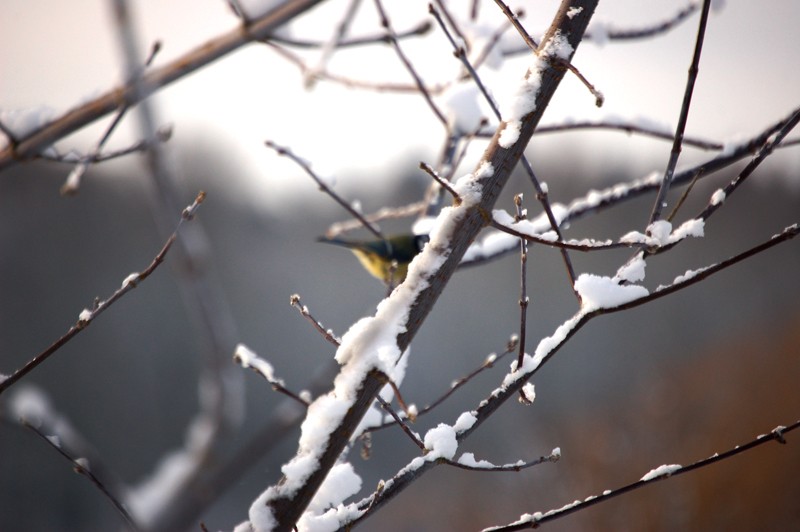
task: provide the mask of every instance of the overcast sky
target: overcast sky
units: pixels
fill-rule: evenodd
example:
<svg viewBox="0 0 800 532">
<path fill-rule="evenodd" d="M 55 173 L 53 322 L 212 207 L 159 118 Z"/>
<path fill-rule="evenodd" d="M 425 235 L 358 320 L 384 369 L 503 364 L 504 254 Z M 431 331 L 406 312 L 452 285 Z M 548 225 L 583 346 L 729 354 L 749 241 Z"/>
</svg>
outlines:
<svg viewBox="0 0 800 532">
<path fill-rule="evenodd" d="M 175 125 L 174 147 L 204 142 L 225 148 L 254 182 L 270 185 L 295 182 L 300 171 L 262 147 L 266 138 L 288 146 L 315 163 L 315 168 L 340 180 L 366 175 L 394 164 L 407 165 L 409 155 L 434 159 L 442 138 L 441 129 L 419 97 L 400 97 L 320 83 L 311 91 L 305 90 L 297 69 L 263 46 L 249 46 L 159 92 L 159 122 Z M 783 116 L 800 104 L 800 73 L 795 55 L 800 48 L 800 1 L 776 0 L 768 2 L 737 1 L 719 2 L 711 16 L 687 133 L 725 142 L 749 134 Z M 60 2 L 3 0 L 0 37 L 0 110 L 48 106 L 60 112 L 116 85 L 122 77 L 119 49 L 110 15 L 110 2 L 87 0 Z M 599 120 L 610 116 L 634 120 L 649 119 L 674 128 L 698 22 L 697 13 L 678 28 L 656 39 L 631 43 L 582 44 L 574 63 L 607 96 L 604 107 L 597 110 L 591 96 L 569 75 L 544 119 L 545 124 L 570 119 Z M 234 26 L 237 22 L 223 0 L 173 0 L 169 2 L 131 1 L 144 53 L 156 38 L 164 44 L 157 62 L 162 64 Z M 602 2 L 594 19 L 619 29 L 647 25 L 666 19 L 688 3 L 682 0 L 616 0 Z M 343 55 L 329 65 L 333 71 L 356 73 L 368 65 L 366 76 L 406 81 L 408 75 L 397 66 L 396 57 L 380 45 L 371 50 Z M 455 68 L 454 59 L 436 31 L 424 45 L 404 45 L 428 78 Z M 324 39 L 349 2 L 332 0 L 291 26 L 293 36 Z M 557 2 L 517 2 L 526 6 L 526 25 L 534 34 L 544 30 Z M 427 17 L 427 1 L 404 1 L 405 10 L 391 12 L 396 27 L 402 30 Z M 604 140 L 590 146 L 582 156 L 602 164 L 610 158 L 606 141 L 618 146 L 620 137 L 606 134 Z M 352 33 L 366 33 L 373 27 L 372 2 L 361 3 L 362 16 Z M 648 143 L 637 150 L 657 158 L 667 152 L 663 143 Z M 98 133 L 94 131 L 60 145 L 86 147 Z M 505 65 L 510 81 L 525 71 L 522 59 L 517 67 Z M 131 138 L 123 129 L 114 141 L 121 146 Z M 483 11 L 496 10 L 493 2 L 484 2 Z"/>
</svg>

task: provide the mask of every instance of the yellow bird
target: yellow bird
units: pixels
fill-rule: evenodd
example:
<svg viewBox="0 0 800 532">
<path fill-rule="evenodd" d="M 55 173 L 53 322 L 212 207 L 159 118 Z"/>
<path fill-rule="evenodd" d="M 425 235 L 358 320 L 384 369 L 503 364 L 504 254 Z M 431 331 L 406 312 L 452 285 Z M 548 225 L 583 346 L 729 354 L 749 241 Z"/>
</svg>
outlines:
<svg viewBox="0 0 800 532">
<path fill-rule="evenodd" d="M 400 234 L 377 240 L 348 240 L 336 238 L 319 237 L 318 241 L 346 247 L 353 252 L 368 272 L 388 285 L 395 286 L 405 279 L 409 264 L 412 260 L 422 249 L 429 239 L 427 235 Z"/>
</svg>

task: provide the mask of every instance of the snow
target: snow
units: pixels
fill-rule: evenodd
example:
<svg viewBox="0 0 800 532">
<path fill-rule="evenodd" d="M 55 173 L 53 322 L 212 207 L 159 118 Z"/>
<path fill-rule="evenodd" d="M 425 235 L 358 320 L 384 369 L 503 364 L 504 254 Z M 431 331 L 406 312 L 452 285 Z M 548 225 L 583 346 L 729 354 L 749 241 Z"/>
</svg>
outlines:
<svg viewBox="0 0 800 532">
<path fill-rule="evenodd" d="M 707 269 L 707 267 L 703 267 L 705 268 L 701 268 L 693 270 L 687 270 L 684 274 L 676 276 L 673 281 L 673 284 L 679 284 L 690 280 Z"/>
<path fill-rule="evenodd" d="M 525 395 L 526 403 L 531 405 L 534 401 L 536 396 L 534 384 L 530 383 L 526 383 L 522 389 L 522 393 Z"/>
<path fill-rule="evenodd" d="M 682 466 L 677 464 L 670 465 L 662 465 L 650 471 L 641 478 L 642 481 L 648 481 L 659 477 L 672 475 L 676 471 L 682 468 Z"/>
<path fill-rule="evenodd" d="M 39 389 L 31 386 L 23 386 L 18 388 L 12 396 L 9 406 L 10 414 L 13 418 L 24 418 L 31 423 L 37 425 L 43 420 L 53 418 L 52 409 L 47 395 Z"/>
<path fill-rule="evenodd" d="M 302 424 L 296 455 L 281 468 L 284 477 L 280 483 L 265 490 L 252 505 L 249 513 L 250 525 L 257 530 L 266 530 L 275 525 L 269 503 L 279 498 L 291 497 L 319 467 L 319 459 L 326 450 L 331 434 L 354 404 L 368 374 L 377 370 L 391 377 L 398 371 L 401 378 L 405 370 L 396 338 L 405 332 L 410 310 L 422 291 L 429 286 L 428 279 L 438 271 L 450 253 L 449 246 L 459 222 L 481 199 L 481 180 L 492 175 L 493 169 L 489 163 L 479 166 L 475 173 L 462 176 L 454 185 L 462 201 L 442 210 L 431 226 L 430 239 L 421 253 L 411 262 L 406 279 L 378 304 L 375 314 L 358 320 L 343 336 L 334 358 L 343 366 L 334 381 L 334 389 L 309 405 L 305 419 Z M 410 463 L 406 468 L 415 468 L 438 457 L 452 458 L 457 450 L 456 432 L 453 427 L 443 424 L 427 432 L 424 441 L 429 454 Z M 461 425 L 466 426 L 469 418 L 462 418 Z"/>
<path fill-rule="evenodd" d="M 431 429 L 426 433 L 423 441 L 426 449 L 429 452 L 425 455 L 426 460 L 430 461 L 440 458 L 444 458 L 449 460 L 454 457 L 458 447 L 458 443 L 456 437 L 456 432 L 453 427 L 441 422 L 437 427 Z"/>
<path fill-rule="evenodd" d="M 0 110 L 0 122 L 18 139 L 23 138 L 54 120 L 58 115 L 57 111 L 53 108 L 45 106 L 22 109 L 4 109 Z"/>
<path fill-rule="evenodd" d="M 361 488 L 362 482 L 361 478 L 355 471 L 351 463 L 344 463 L 336 464 L 330 471 L 309 505 L 307 511 L 314 513 L 319 513 L 331 507 L 339 504 L 349 497 L 357 493 Z"/>
<path fill-rule="evenodd" d="M 672 225 L 669 221 L 663 220 L 658 220 L 653 222 L 647 227 L 646 234 L 650 236 L 650 238 L 654 240 L 659 247 L 667 244 L 672 227 Z"/>
<path fill-rule="evenodd" d="M 672 224 L 665 220 L 659 220 L 647 226 L 646 235 L 636 231 L 629 232 L 620 238 L 620 242 L 628 244 L 643 244 L 649 247 L 661 247 L 674 244 L 688 237 L 704 237 L 704 220 L 697 218 L 688 220 L 676 229 L 672 230 Z"/>
<path fill-rule="evenodd" d="M 622 285 L 614 278 L 584 273 L 579 276 L 575 283 L 575 288 L 581 298 L 582 311 L 588 312 L 600 309 L 614 308 L 634 300 L 647 296 L 649 292 L 645 287 L 638 285 Z"/>
<path fill-rule="evenodd" d="M 499 136 L 498 143 L 501 147 L 508 149 L 518 141 L 522 123 L 522 119 L 536 109 L 535 103 L 541 86 L 541 73 L 549 66 L 547 61 L 534 56 L 533 62 L 522 79 L 515 88 L 509 101 L 500 103 L 501 116 L 505 124 Z"/>
<path fill-rule="evenodd" d="M 123 280 L 122 284 L 122 288 L 126 288 L 127 286 L 131 284 L 135 284 L 138 279 L 140 275 L 140 273 L 138 272 L 134 272 L 130 274 Z"/>
<path fill-rule="evenodd" d="M 507 374 L 504 379 L 500 389 L 493 391 L 493 395 L 498 393 L 512 384 L 518 379 L 528 374 L 537 368 L 545 357 L 564 342 L 568 335 L 578 324 L 586 312 L 581 311 L 570 319 L 561 324 L 551 336 L 543 338 L 539 343 L 534 353 L 533 357 L 527 354 L 523 357 L 523 363 L 521 368 L 516 368 L 516 360 L 512 365 L 513 371 Z"/>
<path fill-rule="evenodd" d="M 688 220 L 671 233 L 669 240 L 672 243 L 682 240 L 690 236 L 700 238 L 704 236 L 704 220 L 698 218 Z"/>
<path fill-rule="evenodd" d="M 244 368 L 249 368 L 254 369 L 263 376 L 270 382 L 274 382 L 282 386 L 285 385 L 283 381 L 275 377 L 273 366 L 268 362 L 260 357 L 245 345 L 240 343 L 236 346 L 234 354 L 234 359 L 238 364 Z"/>
<path fill-rule="evenodd" d="M 461 83 L 450 85 L 439 98 L 441 108 L 447 120 L 449 126 L 456 132 L 466 134 L 477 130 L 484 116 L 478 100 L 482 97 L 477 86 L 471 83 Z"/>
<path fill-rule="evenodd" d="M 496 467 L 491 462 L 484 460 L 476 460 L 473 453 L 464 453 L 458 458 L 458 463 L 467 466 L 467 467 L 488 469 Z"/>
<path fill-rule="evenodd" d="M 724 202 L 726 198 L 726 194 L 723 189 L 717 189 L 712 195 L 710 201 L 711 205 L 718 205 Z"/>
<path fill-rule="evenodd" d="M 88 322 L 92 317 L 93 313 L 91 310 L 87 309 L 83 309 L 79 315 L 79 322 Z"/>
<path fill-rule="evenodd" d="M 505 124 L 497 143 L 503 148 L 508 149 L 519 140 L 519 134 L 522 127 L 522 119 L 529 114 L 536 110 L 536 101 L 542 81 L 542 72 L 551 67 L 548 57 L 557 57 L 561 59 L 568 59 L 572 55 L 573 49 L 564 35 L 557 31 L 533 59 L 533 61 L 525 75 L 516 87 L 510 100 L 506 105 L 500 104 L 500 113 Z"/>
<path fill-rule="evenodd" d="M 477 420 L 475 412 L 463 412 L 458 418 L 453 428 L 458 434 L 470 429 L 474 425 Z"/>
<path fill-rule="evenodd" d="M 583 11 L 583 7 L 571 7 L 567 12 L 566 16 L 570 19 L 572 19 Z"/>
<path fill-rule="evenodd" d="M 614 278 L 631 283 L 643 281 L 645 277 L 646 262 L 643 257 L 643 253 L 641 251 L 627 263 L 618 269 L 618 270 Z"/>
<path fill-rule="evenodd" d="M 190 452 L 179 450 L 166 455 L 157 468 L 156 473 L 134 488 L 125 493 L 124 501 L 139 525 L 146 528 L 163 508 L 164 504 L 170 501 L 172 495 L 182 488 L 193 472 L 196 459 Z"/>
</svg>

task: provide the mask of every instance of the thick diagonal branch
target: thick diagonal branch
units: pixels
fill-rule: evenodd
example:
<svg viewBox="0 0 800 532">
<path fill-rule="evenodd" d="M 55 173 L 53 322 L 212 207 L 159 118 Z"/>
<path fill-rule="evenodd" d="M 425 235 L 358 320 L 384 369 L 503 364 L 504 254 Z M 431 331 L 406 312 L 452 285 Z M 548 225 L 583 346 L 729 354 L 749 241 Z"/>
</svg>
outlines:
<svg viewBox="0 0 800 532">
<path fill-rule="evenodd" d="M 396 290 L 382 305 L 386 307 L 407 305 L 406 312 L 399 312 L 405 318 L 395 342 L 400 353 L 407 348 L 429 313 L 473 240 L 490 219 L 489 214 L 530 139 L 564 73 L 559 64 L 546 60 L 547 54 L 553 53 L 556 42 L 560 41 L 565 60 L 570 60 L 596 7 L 597 0 L 573 0 L 563 2 L 538 51 L 540 58 L 525 77 L 538 76 L 541 80 L 537 88 L 519 96 L 535 103 L 532 110 L 515 120 L 502 122 L 480 162 L 470 185 L 472 191 L 480 191 L 476 197 L 442 213 L 439 222 L 442 233 L 450 238 L 438 240 L 433 238 L 412 266 L 405 284 Z M 268 491 L 260 504 L 266 504 L 274 519 L 274 530 L 290 530 L 306 508 L 330 469 L 346 446 L 361 419 L 386 381 L 379 368 L 365 371 L 344 417 L 330 433 L 313 469 L 296 489 L 286 478 Z M 370 355 L 355 349 L 341 371 L 346 371 L 353 361 Z M 410 287 L 416 277 L 420 282 L 416 289 Z M 425 265 L 438 264 L 434 268 L 425 270 Z"/>
</svg>

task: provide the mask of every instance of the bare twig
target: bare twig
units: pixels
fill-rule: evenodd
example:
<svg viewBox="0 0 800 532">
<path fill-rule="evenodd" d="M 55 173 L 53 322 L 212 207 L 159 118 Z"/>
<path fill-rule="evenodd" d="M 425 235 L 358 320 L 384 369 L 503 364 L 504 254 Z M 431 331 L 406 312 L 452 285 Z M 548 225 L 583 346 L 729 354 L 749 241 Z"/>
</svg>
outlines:
<svg viewBox="0 0 800 532">
<path fill-rule="evenodd" d="M 529 299 L 527 295 L 527 260 L 528 246 L 526 238 L 520 238 L 520 295 L 518 303 L 520 307 L 520 327 L 518 353 L 516 369 L 521 370 L 525 351 L 527 314 L 527 310 L 529 303 Z M 522 194 L 517 194 L 514 198 L 514 202 L 516 210 L 515 221 L 519 222 L 525 218 L 525 213 L 522 207 Z M 524 393 L 521 389 L 521 398 L 525 398 Z"/>
<path fill-rule="evenodd" d="M 761 148 L 758 153 L 736 177 L 722 189 L 722 199 L 716 201 L 712 199 L 707 206 L 697 217 L 705 220 L 709 218 L 722 204 L 725 198 L 731 195 L 755 170 L 764 160 L 772 154 L 774 149 L 781 144 L 783 140 L 800 122 L 800 109 L 798 109 L 788 118 L 781 129 L 775 133 L 775 135 L 769 138 Z"/>
<path fill-rule="evenodd" d="M 475 82 L 484 98 L 487 102 L 498 120 L 503 120 L 499 109 L 475 70 L 470 63 L 464 51 L 456 42 L 448 30 L 447 26 L 432 5 L 429 5 L 429 11 L 436 19 L 451 44 L 455 49 L 455 54 Z M 563 240 L 559 222 L 556 220 L 549 202 L 547 192 L 541 184 L 535 174 L 531 164 L 523 153 L 519 160 L 530 179 L 537 193 L 537 198 L 542 205 L 553 230 L 557 234 L 559 241 Z M 570 257 L 566 249 L 562 247 L 560 251 L 572 286 L 574 291 L 575 274 Z M 501 0 L 497 0 L 498 4 L 512 23 L 516 22 L 518 30 L 527 35 L 516 17 Z"/>
<path fill-rule="evenodd" d="M 339 84 L 352 89 L 359 89 L 383 92 L 406 93 L 415 93 L 419 92 L 419 86 L 413 83 L 378 82 L 370 80 L 360 79 L 355 79 L 325 71 L 315 71 L 316 80 L 325 80 Z M 264 44 L 271 48 L 282 57 L 294 64 L 301 72 L 305 76 L 313 69 L 298 55 L 275 42 L 265 41 Z M 451 83 L 427 86 L 427 89 L 430 94 L 438 94 L 444 91 Z"/>
<path fill-rule="evenodd" d="M 726 260 L 699 271 L 693 276 L 685 276 L 666 287 L 661 287 L 656 291 L 617 307 L 596 309 L 590 312 L 580 312 L 559 327 L 556 337 L 547 338 L 543 340 L 546 349 L 537 354 L 533 369 L 520 375 L 516 375 L 514 380 L 493 391 L 491 397 L 482 401 L 474 411 L 476 421 L 467 429 L 457 434 L 457 440 L 462 441 L 467 438 L 507 400 L 521 389 L 560 349 L 579 330 L 594 317 L 604 314 L 612 313 L 636 307 L 672 293 L 689 287 L 716 273 L 722 271 L 735 264 L 791 239 L 800 234 L 800 226 L 796 224 L 785 229 L 779 234 L 760 244 Z M 418 467 L 411 469 L 407 468 L 394 476 L 384 489 L 358 504 L 358 508 L 375 510 L 403 491 L 417 478 L 437 465 L 433 462 L 425 462 Z M 349 527 L 361 521 L 363 515 L 349 523 Z"/>
<path fill-rule="evenodd" d="M 635 199 L 653 191 L 657 191 L 661 183 L 661 177 L 654 173 L 628 183 L 614 185 L 605 189 L 591 191 L 588 195 L 572 200 L 561 217 L 561 225 L 568 224 L 592 214 L 598 213 L 627 201 Z M 770 139 L 789 123 L 800 109 L 796 108 L 786 117 L 769 126 L 755 136 L 716 156 L 675 174 L 673 178 L 673 186 L 687 184 L 696 178 L 702 179 L 730 166 L 760 150 Z M 508 246 L 497 250 L 491 255 L 480 256 L 462 264 L 462 266 L 470 266 L 482 264 L 496 259 L 516 250 L 518 244 L 510 239 Z M 490 225 L 515 236 L 521 235 L 508 226 L 502 226 L 493 220 Z M 531 242 L 555 246 L 562 244 L 531 238 Z M 576 246 L 569 249 L 582 250 Z"/>
<path fill-rule="evenodd" d="M 468 247 L 485 223 L 486 213 L 490 212 L 549 103 L 564 73 L 558 69 L 547 67 L 537 74 L 542 77 L 538 90 L 526 92 L 527 112 L 500 126 L 500 132 L 489 145 L 473 175 L 474 184 L 482 194 L 445 213 L 443 222 L 448 229 L 437 235 L 438 240 L 426 246 L 419 260 L 414 262 L 406 280 L 379 309 L 375 317 L 362 319 L 360 332 L 351 339 L 360 340 L 368 334 L 372 341 L 351 343 L 336 354 L 345 361 L 344 372 L 357 370 L 358 379 L 335 378 L 335 394 L 325 395 L 325 401 L 333 401 L 330 406 L 342 407 L 339 419 L 328 420 L 328 428 L 316 440 L 320 442 L 311 449 L 301 440 L 296 456 L 306 461 L 313 460 L 313 467 L 303 472 L 302 478 L 287 472 L 282 481 L 268 489 L 261 512 L 268 512 L 274 520 L 271 526 L 287 530 L 294 526 L 343 450 L 348 446 L 352 435 L 384 385 L 383 372 L 369 362 L 375 351 L 375 335 L 385 332 L 386 321 L 397 324 L 397 333 L 390 332 L 391 337 L 380 342 L 392 343 L 392 359 L 404 352 L 429 314 L 457 267 Z M 596 6 L 596 0 L 568 0 L 562 3 L 545 38 L 549 43 L 557 34 L 565 37 L 574 53 Z M 436 262 L 430 269 L 423 268 L 427 258 Z M 579 8 L 577 15 L 570 17 L 568 11 Z M 501 134 L 507 129 L 517 134 L 510 136 Z M 374 508 L 384 503 L 384 499 L 376 502 Z M 381 364 L 391 363 L 391 358 Z"/>
<path fill-rule="evenodd" d="M 283 380 L 274 376 L 274 370 L 271 364 L 257 355 L 244 345 L 241 344 L 236 347 L 233 357 L 234 362 L 244 368 L 249 368 L 266 380 L 276 392 L 281 393 L 305 407 L 309 406 L 309 401 L 286 387 Z"/>
<path fill-rule="evenodd" d="M 772 441 L 776 441 L 782 444 L 786 444 L 785 434 L 800 428 L 800 419 L 788 426 L 781 426 L 777 427 L 767 434 L 763 434 L 744 444 L 736 446 L 722 453 L 716 453 L 707 458 L 699 460 L 687 466 L 674 465 L 670 466 L 662 466 L 653 470 L 637 481 L 613 490 L 606 490 L 602 494 L 588 497 L 575 503 L 569 504 L 557 509 L 529 514 L 517 521 L 508 525 L 488 528 L 484 531 L 501 532 L 508 532 L 534 528 L 540 525 L 566 516 L 651 484 L 700 469 L 730 458 Z"/>
<path fill-rule="evenodd" d="M 60 338 L 4 380 L 0 381 L 0 395 L 19 380 L 46 360 L 79 333 L 87 327 L 101 314 L 122 297 L 151 275 L 164 260 L 167 253 L 177 238 L 178 232 L 184 221 L 191 220 L 196 210 L 205 198 L 205 192 L 201 191 L 195 199 L 193 203 L 184 210 L 175 230 L 149 265 L 141 272 L 133 273 L 125 278 L 121 287 L 117 290 L 106 300 L 97 300 L 91 309 L 84 309 L 80 314 L 78 321 Z"/>
<path fill-rule="evenodd" d="M 73 195 L 77 193 L 79 188 L 81 179 L 91 163 L 99 158 L 100 152 L 110 138 L 113 132 L 121 122 L 130 106 L 124 103 L 117 111 L 114 117 L 93 149 L 88 153 L 86 157 L 81 158 L 77 165 L 70 173 L 66 181 L 59 191 L 63 195 Z M 155 58 L 161 47 L 158 41 L 151 48 L 150 52 L 144 62 L 144 67 L 149 66 Z M 143 141 L 139 143 L 140 145 L 150 144 Z"/>
<path fill-rule="evenodd" d="M 307 319 L 326 340 L 336 346 L 340 345 L 341 339 L 334 334 L 330 329 L 326 329 L 321 323 L 312 316 L 307 306 L 303 305 L 298 294 L 294 294 L 290 296 L 290 305 L 299 311 L 302 316 Z"/>
<path fill-rule="evenodd" d="M 699 63 L 702 50 L 710 6 L 710 0 L 704 0 L 691 64 L 689 68 L 686 86 L 676 129 L 670 158 L 650 215 L 648 225 L 659 219 L 665 202 L 667 193 L 672 183 L 674 173 L 681 150 L 685 128 L 687 120 L 695 83 L 699 69 Z"/>
<path fill-rule="evenodd" d="M 452 195 L 456 204 L 461 203 L 461 198 L 459 194 L 455 191 L 450 183 L 444 178 L 439 175 L 431 166 L 424 162 L 420 162 L 419 167 L 429 175 L 443 188 Z"/>
<path fill-rule="evenodd" d="M 28 428 L 59 453 L 59 454 L 72 463 L 74 471 L 90 480 L 95 487 L 109 500 L 117 512 L 121 515 L 129 529 L 135 531 L 139 530 L 139 528 L 130 514 L 121 501 L 121 497 L 113 492 L 100 478 L 91 471 L 89 462 L 84 458 L 76 458 L 58 442 L 57 436 L 49 436 L 40 431 L 34 424 L 23 418 L 19 421 L 24 427 Z"/>
<path fill-rule="evenodd" d="M 56 154 L 44 153 L 39 156 L 42 160 L 59 163 L 76 164 L 91 164 L 103 162 L 123 157 L 134 153 L 146 151 L 154 145 L 168 141 L 172 135 L 172 131 L 171 127 L 168 126 L 160 128 L 152 138 L 141 140 L 127 147 L 102 153 L 92 153 L 81 154 L 77 153 L 73 150 L 63 154 L 55 153 Z"/>
<path fill-rule="evenodd" d="M 509 21 L 517 31 L 527 46 L 529 50 L 535 54 L 538 52 L 539 45 L 524 28 L 519 20 L 518 16 L 510 9 L 504 1 L 500 0 L 495 0 L 495 2 Z"/>
<path fill-rule="evenodd" d="M 667 217 L 667 221 L 672 222 L 672 221 L 688 197 L 703 171 L 702 166 L 696 171 L 694 176 L 687 186 L 684 190 L 680 197 L 675 206 Z"/>
<path fill-rule="evenodd" d="M 326 42 L 318 41 L 294 39 L 286 36 L 278 35 L 272 35 L 264 40 L 268 43 L 276 43 L 297 48 L 303 48 L 307 49 L 322 48 Z M 384 32 L 379 35 L 344 38 L 337 43 L 337 48 L 347 48 L 382 43 L 388 43 L 389 39 Z M 414 27 L 408 30 L 396 33 L 396 39 L 403 40 L 412 37 L 416 37 L 423 36 L 430 32 L 432 26 L 429 21 L 422 21 Z"/>
<path fill-rule="evenodd" d="M 441 122 L 446 128 L 448 124 L 445 116 L 435 103 L 432 98 L 431 94 L 420 76 L 411 62 L 407 57 L 400 46 L 390 21 L 381 1 L 382 0 L 375 0 L 375 4 L 380 17 L 381 26 L 386 30 L 389 41 L 401 61 L 413 79 L 415 84 L 433 113 Z"/>
<path fill-rule="evenodd" d="M 467 384 L 478 375 L 484 371 L 493 368 L 496 362 L 508 355 L 514 352 L 519 342 L 519 337 L 515 335 L 511 337 L 504 352 L 497 354 L 493 353 L 487 356 L 483 363 L 477 368 L 468 374 L 454 381 L 447 391 L 425 407 L 417 411 L 417 417 L 424 415 L 432 411 L 456 392 L 460 388 Z M 394 423 L 389 422 L 375 427 L 371 427 L 371 431 L 380 430 L 392 426 Z"/>
<path fill-rule="evenodd" d="M 347 33 L 360 4 L 362 0 L 350 0 L 349 5 L 344 15 L 334 31 L 331 37 L 324 45 L 316 67 L 312 68 L 310 72 L 307 72 L 305 82 L 306 88 L 312 88 L 316 80 L 315 72 L 319 71 L 324 71 L 327 63 L 335 50 L 337 49 Z"/>
<path fill-rule="evenodd" d="M 312 170 L 310 164 L 287 148 L 279 145 L 269 140 L 265 141 L 266 146 L 276 151 L 277 154 L 288 157 L 304 170 L 317 184 L 320 190 L 328 195 L 348 212 L 356 219 L 360 221 L 362 225 L 379 239 L 384 239 L 383 235 L 378 227 L 369 221 L 356 209 L 337 194 L 325 183 L 323 179 Z"/>
<path fill-rule="evenodd" d="M 629 40 L 640 39 L 657 35 L 668 31 L 676 27 L 685 20 L 698 9 L 698 3 L 693 1 L 688 3 L 685 7 L 679 10 L 673 17 L 657 23 L 639 28 L 623 29 L 608 29 L 599 33 L 596 27 L 592 26 L 586 32 L 585 39 L 602 42 L 606 40 Z"/>
<path fill-rule="evenodd" d="M 405 420 L 401 419 L 391 406 L 391 405 L 378 395 L 376 398 L 377 401 L 385 411 L 389 413 L 394 420 L 394 424 L 399 425 L 403 431 L 416 446 L 422 450 L 426 449 L 425 448 L 424 444 L 408 426 Z"/>
<path fill-rule="evenodd" d="M 421 201 L 398 207 L 384 207 L 373 213 L 362 216 L 369 222 L 373 223 L 388 219 L 395 219 L 409 217 L 417 215 L 425 210 L 426 206 L 426 201 Z M 363 227 L 363 223 L 359 220 L 348 219 L 340 222 L 336 222 L 330 225 L 325 234 L 331 237 Z"/>
<path fill-rule="evenodd" d="M 560 124 L 544 125 L 537 128 L 537 135 L 551 133 L 564 132 L 581 129 L 603 129 L 624 131 L 629 134 L 636 134 L 653 137 L 659 139 L 673 141 L 674 137 L 673 133 L 670 133 L 653 128 L 644 126 L 634 123 L 624 123 L 613 121 L 606 121 L 592 122 L 585 121 Z M 683 136 L 683 145 L 705 150 L 722 150 L 725 146 L 721 143 L 694 137 Z"/>
<path fill-rule="evenodd" d="M 443 463 L 454 467 L 471 471 L 482 472 L 517 472 L 548 462 L 553 463 L 558 461 L 561 457 L 560 450 L 556 449 L 548 455 L 544 455 L 534 460 L 526 462 L 520 461 L 514 464 L 494 465 L 470 465 L 459 461 L 447 460 Z"/>
</svg>

